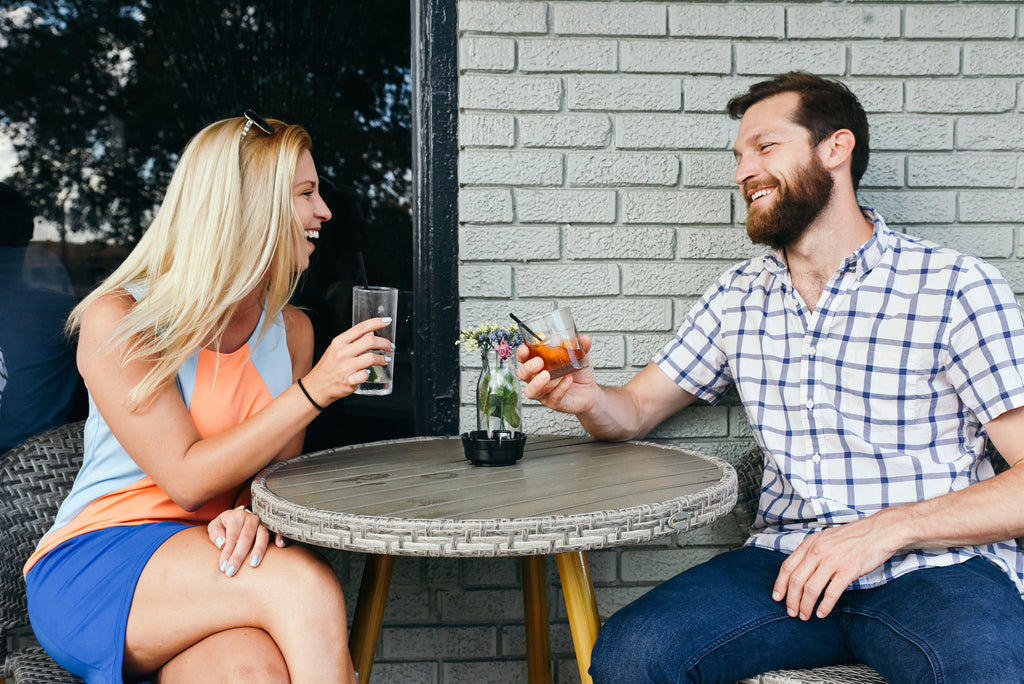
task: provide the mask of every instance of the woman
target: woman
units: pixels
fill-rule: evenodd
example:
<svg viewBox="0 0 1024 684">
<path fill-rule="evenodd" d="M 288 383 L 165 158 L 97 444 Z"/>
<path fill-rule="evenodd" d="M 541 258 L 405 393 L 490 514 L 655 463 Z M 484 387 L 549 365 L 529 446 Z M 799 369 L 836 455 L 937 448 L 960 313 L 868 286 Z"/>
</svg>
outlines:
<svg viewBox="0 0 1024 684">
<path fill-rule="evenodd" d="M 136 681 L 150 676 L 161 682 L 230 681 L 353 682 L 343 595 L 333 571 L 318 555 L 271 537 L 247 505 L 251 477 L 269 463 L 299 455 L 305 428 L 326 404 L 355 391 L 379 356 L 369 349 L 391 350 L 390 342 L 371 333 L 389 323 L 387 319 L 368 320 L 338 336 L 312 370 L 313 331 L 307 316 L 287 304 L 329 211 L 320 196 L 309 136 L 301 127 L 265 120 L 248 111 L 245 116 L 217 122 L 200 131 L 185 149 L 154 222 L 124 263 L 72 312 L 68 330 L 79 332 L 78 365 L 89 389 L 90 414 L 85 428 L 85 463 L 52 528 L 26 566 L 30 616 L 39 640 L 57 661 L 89 682 Z"/>
</svg>

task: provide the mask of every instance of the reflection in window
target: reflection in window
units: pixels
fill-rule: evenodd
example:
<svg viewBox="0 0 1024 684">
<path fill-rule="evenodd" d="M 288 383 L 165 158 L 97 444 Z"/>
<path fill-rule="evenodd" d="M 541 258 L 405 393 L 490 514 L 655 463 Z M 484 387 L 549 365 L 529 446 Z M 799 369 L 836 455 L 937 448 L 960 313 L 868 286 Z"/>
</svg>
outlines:
<svg viewBox="0 0 1024 684">
<path fill-rule="evenodd" d="M 226 0 L 184 0 L 174 3 L 151 2 L 101 3 L 88 0 L 31 3 L 0 11 L 0 42 L 5 58 L 0 66 L 4 94 L 0 101 L 0 176 L 30 199 L 40 219 L 37 234 L 65 263 L 79 298 L 117 265 L 146 229 L 188 137 L 208 123 L 252 108 L 263 116 L 303 124 L 314 139 L 314 156 L 334 218 L 326 225 L 296 303 L 306 306 L 317 330 L 318 351 L 350 322 L 348 298 L 352 285 L 362 281 L 401 288 L 407 312 L 412 300 L 410 37 L 408 0 L 245 2 Z M 385 420 L 391 433 L 373 432 L 378 438 L 411 434 L 412 415 L 402 415 L 403 396 L 378 401 L 376 412 L 398 412 Z M 366 435 L 340 436 L 333 425 L 322 439 L 356 441 Z M 401 337 L 396 345 L 411 352 L 411 340 Z"/>
</svg>

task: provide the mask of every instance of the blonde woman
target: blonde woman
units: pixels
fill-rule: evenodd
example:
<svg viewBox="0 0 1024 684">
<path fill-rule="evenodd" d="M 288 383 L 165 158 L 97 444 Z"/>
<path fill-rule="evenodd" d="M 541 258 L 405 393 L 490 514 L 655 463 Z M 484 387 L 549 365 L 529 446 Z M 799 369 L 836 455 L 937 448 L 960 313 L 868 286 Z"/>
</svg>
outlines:
<svg viewBox="0 0 1024 684">
<path fill-rule="evenodd" d="M 268 463 L 300 454 L 304 429 L 326 404 L 353 392 L 379 355 L 364 353 L 373 348 L 391 350 L 389 342 L 372 334 L 390 321 L 376 318 L 340 334 L 312 369 L 312 326 L 304 314 L 286 304 L 314 248 L 312 241 L 331 213 L 320 196 L 309 136 L 301 127 L 263 119 L 248 110 L 245 116 L 217 122 L 200 131 L 186 147 L 153 224 L 123 265 L 73 311 L 68 327 L 79 334 L 78 365 L 89 389 L 90 411 L 86 427 L 84 465 L 52 528 L 26 565 L 30 615 L 39 640 L 57 661 L 89 682 L 140 681 L 355 682 L 347 641 L 344 597 L 333 571 L 318 555 L 271 536 L 247 507 L 250 478 Z"/>
</svg>

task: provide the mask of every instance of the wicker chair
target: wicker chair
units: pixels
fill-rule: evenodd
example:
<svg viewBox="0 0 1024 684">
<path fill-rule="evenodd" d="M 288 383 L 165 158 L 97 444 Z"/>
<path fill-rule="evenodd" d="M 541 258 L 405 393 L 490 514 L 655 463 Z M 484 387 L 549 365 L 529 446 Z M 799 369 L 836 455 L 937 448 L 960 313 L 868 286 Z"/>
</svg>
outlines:
<svg viewBox="0 0 1024 684">
<path fill-rule="evenodd" d="M 886 684 L 886 680 L 868 666 L 860 664 L 850 664 L 798 670 L 777 670 L 742 680 L 739 684 Z M 764 463 L 762 451 L 756 447 L 743 455 L 736 465 L 738 480 L 738 495 L 736 509 L 736 517 L 745 530 L 753 521 L 755 516 L 760 495 Z"/>
<path fill-rule="evenodd" d="M 35 641 L 29 623 L 22 567 L 38 540 L 51 525 L 59 505 L 68 492 L 81 465 L 84 422 L 62 426 L 33 438 L 0 456 L 0 666 L 0 674 L 9 681 L 20 684 L 81 683 L 81 679 L 70 674 L 53 661 Z"/>
</svg>

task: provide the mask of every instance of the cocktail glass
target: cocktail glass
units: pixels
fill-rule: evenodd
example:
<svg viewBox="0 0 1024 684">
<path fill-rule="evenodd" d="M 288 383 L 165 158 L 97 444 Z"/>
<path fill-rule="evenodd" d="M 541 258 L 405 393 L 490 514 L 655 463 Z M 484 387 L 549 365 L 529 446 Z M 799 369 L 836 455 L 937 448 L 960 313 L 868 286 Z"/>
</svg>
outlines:
<svg viewBox="0 0 1024 684">
<path fill-rule="evenodd" d="M 544 360 L 544 369 L 548 371 L 553 380 L 577 370 L 591 365 L 589 356 L 584 353 L 580 344 L 576 326 L 569 308 L 563 307 L 550 312 L 526 319 L 521 327 L 522 336 L 532 355 L 538 356 Z"/>
</svg>

